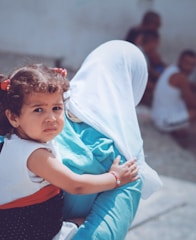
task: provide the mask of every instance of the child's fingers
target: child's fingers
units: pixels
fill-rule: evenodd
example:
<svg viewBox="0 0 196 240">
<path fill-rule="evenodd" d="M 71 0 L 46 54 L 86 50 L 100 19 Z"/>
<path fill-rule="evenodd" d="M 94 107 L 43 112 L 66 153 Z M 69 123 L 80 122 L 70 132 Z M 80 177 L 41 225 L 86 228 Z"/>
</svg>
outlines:
<svg viewBox="0 0 196 240">
<path fill-rule="evenodd" d="M 123 162 L 124 166 L 125 166 L 129 168 L 133 166 L 134 164 L 136 167 L 136 160 L 135 159 L 133 160 L 129 160 L 124 163 Z"/>
<path fill-rule="evenodd" d="M 138 174 L 138 168 L 136 167 L 134 168 L 132 168 L 131 171 L 132 176 L 134 176 Z"/>
<path fill-rule="evenodd" d="M 114 160 L 113 164 L 115 165 L 119 165 L 121 158 L 121 156 L 119 154 Z"/>
<path fill-rule="evenodd" d="M 133 176 L 132 181 L 136 181 L 136 180 L 140 179 L 139 175 L 138 175 L 134 177 Z"/>
</svg>

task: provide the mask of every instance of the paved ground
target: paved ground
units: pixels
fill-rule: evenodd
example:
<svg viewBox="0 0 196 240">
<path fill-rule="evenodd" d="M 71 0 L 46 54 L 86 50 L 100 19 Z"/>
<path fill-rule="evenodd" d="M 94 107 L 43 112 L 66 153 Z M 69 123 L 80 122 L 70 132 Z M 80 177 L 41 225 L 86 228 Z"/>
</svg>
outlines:
<svg viewBox="0 0 196 240">
<path fill-rule="evenodd" d="M 193 133 L 190 137 L 187 143 L 188 145 L 186 149 L 184 149 L 178 145 L 176 141 L 168 134 L 161 133 L 155 129 L 151 121 L 149 114 L 149 110 L 140 105 L 137 111 L 142 134 L 144 141 L 144 146 L 146 157 L 146 161 L 162 175 L 168 176 L 174 178 L 174 177 L 183 180 L 191 181 L 196 183 L 196 129 L 193 129 Z"/>
<path fill-rule="evenodd" d="M 195 226 L 196 222 L 196 147 L 196 141 L 194 138 L 187 149 L 182 149 L 168 134 L 162 134 L 155 129 L 149 117 L 148 111 L 141 106 L 138 110 L 138 115 L 142 134 L 144 141 L 144 147 L 147 161 L 151 166 L 157 170 L 164 184 L 163 188 L 147 200 L 142 200 L 139 207 L 138 212 L 131 228 L 127 236 L 126 240 L 185 240 L 196 240 L 196 230 Z"/>
</svg>

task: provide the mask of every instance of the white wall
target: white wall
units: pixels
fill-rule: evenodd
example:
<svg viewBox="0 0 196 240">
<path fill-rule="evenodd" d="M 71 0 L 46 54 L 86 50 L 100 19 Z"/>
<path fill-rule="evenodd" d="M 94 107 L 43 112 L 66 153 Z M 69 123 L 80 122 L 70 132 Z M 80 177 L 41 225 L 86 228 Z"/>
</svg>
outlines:
<svg viewBox="0 0 196 240">
<path fill-rule="evenodd" d="M 191 48 L 196 51 L 196 32 L 195 28 L 196 20 L 196 0 L 154 0 L 154 8 L 161 13 L 162 19 L 163 24 L 161 30 L 161 52 L 167 61 L 171 62 L 175 61 L 181 51 L 186 48 Z"/>
<path fill-rule="evenodd" d="M 173 61 L 180 50 L 185 47 L 193 47 L 196 51 L 196 44 L 195 40 L 196 34 L 194 30 L 196 2 L 195 0 L 98 0 L 10 0 L 0 0 L 0 51 L 5 51 L 46 56 L 62 57 L 66 65 L 72 66 L 74 68 L 78 68 L 82 61 L 90 51 L 101 43 L 113 39 L 123 39 L 130 26 L 138 24 L 144 12 L 148 9 L 153 9 L 157 11 L 161 14 L 163 23 L 161 30 L 161 45 L 160 50 L 166 61 Z"/>
</svg>

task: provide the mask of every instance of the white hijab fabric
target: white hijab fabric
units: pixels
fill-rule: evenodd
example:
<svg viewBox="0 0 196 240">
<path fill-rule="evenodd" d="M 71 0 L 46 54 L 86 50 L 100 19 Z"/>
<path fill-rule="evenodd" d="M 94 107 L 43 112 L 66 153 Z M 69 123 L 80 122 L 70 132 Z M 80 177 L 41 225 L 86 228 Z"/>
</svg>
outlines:
<svg viewBox="0 0 196 240">
<path fill-rule="evenodd" d="M 143 148 L 143 144 L 138 123 L 135 107 L 142 98 L 147 82 L 147 65 L 144 57 L 141 51 L 134 45 L 122 40 L 113 40 L 103 44 L 94 50 L 86 59 L 77 73 L 71 81 L 70 95 L 70 99 L 68 103 L 68 110 L 82 121 L 88 124 L 106 136 L 114 140 L 115 145 L 126 159 L 131 159 L 136 158 L 140 171 L 139 171 L 143 181 L 143 185 L 142 194 L 143 198 L 147 198 L 152 193 L 160 188 L 161 182 L 156 172 L 147 165 L 144 159 Z"/>
</svg>

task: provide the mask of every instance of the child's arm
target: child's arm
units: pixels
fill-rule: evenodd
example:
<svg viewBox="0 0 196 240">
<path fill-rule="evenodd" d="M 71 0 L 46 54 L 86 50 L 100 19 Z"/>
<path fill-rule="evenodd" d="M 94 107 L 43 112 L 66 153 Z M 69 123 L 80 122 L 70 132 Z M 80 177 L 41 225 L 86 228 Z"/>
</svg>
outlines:
<svg viewBox="0 0 196 240">
<path fill-rule="evenodd" d="M 27 166 L 29 170 L 56 186 L 57 186 L 66 191 L 73 194 L 89 194 L 109 190 L 115 188 L 118 178 L 120 181 L 119 185 L 123 185 L 130 182 L 137 180 L 138 178 L 137 174 L 138 170 L 136 166 L 135 161 L 128 161 L 119 166 L 120 158 L 117 157 L 111 167 L 110 172 L 97 175 L 86 174 L 80 175 L 73 172 L 54 157 L 54 155 L 45 149 L 38 149 L 32 153 L 27 162 Z M 114 174 L 110 173 L 113 172 Z"/>
</svg>

